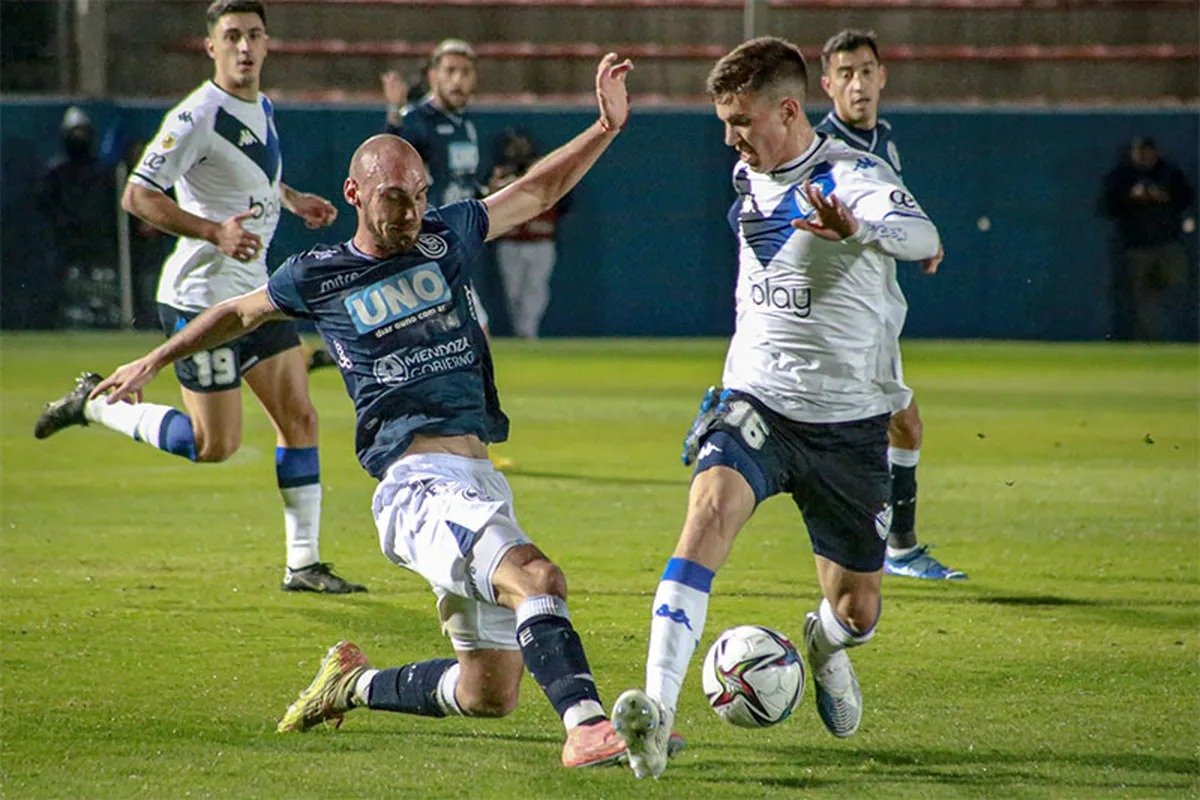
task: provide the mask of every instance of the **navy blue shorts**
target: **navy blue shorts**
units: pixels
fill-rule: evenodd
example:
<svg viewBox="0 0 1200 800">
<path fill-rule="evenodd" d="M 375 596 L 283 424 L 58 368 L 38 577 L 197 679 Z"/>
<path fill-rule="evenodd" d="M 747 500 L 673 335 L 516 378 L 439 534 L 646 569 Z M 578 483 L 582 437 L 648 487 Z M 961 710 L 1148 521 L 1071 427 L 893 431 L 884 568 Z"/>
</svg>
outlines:
<svg viewBox="0 0 1200 800">
<path fill-rule="evenodd" d="M 175 373 L 181 385 L 194 392 L 208 393 L 237 388 L 241 385 L 241 376 L 257 364 L 301 344 L 295 323 L 291 321 L 277 321 L 267 323 L 245 335 L 218 347 L 174 362 Z M 178 331 L 200 313 L 183 311 L 159 302 L 158 309 L 161 327 L 168 338 Z"/>
<path fill-rule="evenodd" d="M 892 512 L 890 505 L 891 480 L 887 455 L 887 431 L 890 414 L 846 423 L 804 423 L 792 421 L 774 412 L 749 395 L 734 391 L 725 403 L 726 408 L 703 439 L 697 458 L 695 474 L 717 465 L 733 468 L 745 477 L 759 503 L 776 494 L 789 493 L 803 516 L 814 552 L 852 571 L 873 572 L 882 568 Z"/>
</svg>

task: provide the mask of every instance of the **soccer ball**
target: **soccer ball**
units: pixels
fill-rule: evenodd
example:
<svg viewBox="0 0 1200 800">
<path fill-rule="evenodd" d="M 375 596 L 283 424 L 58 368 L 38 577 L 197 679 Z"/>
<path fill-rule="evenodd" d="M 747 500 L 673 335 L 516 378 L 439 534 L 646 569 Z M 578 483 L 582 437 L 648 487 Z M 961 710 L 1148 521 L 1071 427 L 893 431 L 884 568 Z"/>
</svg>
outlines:
<svg viewBox="0 0 1200 800">
<path fill-rule="evenodd" d="M 784 721 L 798 705 L 805 682 L 804 664 L 795 647 L 782 633 L 762 626 L 744 625 L 723 631 L 707 652 L 702 667 L 702 686 L 710 705 L 723 721 L 739 727 L 756 728 L 768 727 Z"/>
</svg>

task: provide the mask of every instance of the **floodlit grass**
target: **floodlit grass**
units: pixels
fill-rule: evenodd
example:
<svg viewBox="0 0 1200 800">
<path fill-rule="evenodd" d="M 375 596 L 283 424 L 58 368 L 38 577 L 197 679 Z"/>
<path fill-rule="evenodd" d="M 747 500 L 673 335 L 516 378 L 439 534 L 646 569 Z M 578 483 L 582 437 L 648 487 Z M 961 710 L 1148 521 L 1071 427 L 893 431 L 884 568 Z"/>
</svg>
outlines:
<svg viewBox="0 0 1200 800">
<path fill-rule="evenodd" d="M 2 795 L 14 798 L 623 798 L 627 797 L 992 798 L 1195 797 L 1200 787 L 1198 391 L 1196 347 L 908 342 L 905 362 L 926 422 L 919 528 L 941 559 L 970 573 L 968 582 L 944 585 L 888 578 L 878 637 L 853 655 L 866 697 L 865 721 L 854 739 L 835 741 L 819 724 L 808 686 L 801 711 L 777 728 L 755 733 L 723 726 L 705 706 L 696 672 L 703 649 L 725 627 L 752 621 L 795 635 L 818 597 L 806 533 L 788 499 L 776 498 L 759 509 L 716 581 L 707 630 L 684 692 L 678 725 L 690 744 L 660 781 L 637 783 L 625 768 L 569 772 L 558 766 L 561 728 L 535 684 L 525 681 L 522 708 L 504 720 L 433 720 L 355 711 L 340 730 L 281 737 L 273 726 L 334 640 L 353 638 L 379 666 L 447 654 L 426 585 L 380 555 L 368 506 L 373 484 L 353 459 L 351 407 L 333 370 L 312 375 L 322 425 L 324 486 L 323 556 L 372 592 L 347 598 L 280 593 L 283 546 L 269 423 L 249 398 L 243 450 L 227 464 L 196 466 L 94 427 L 36 442 L 29 433 L 42 402 L 61 394 L 84 367 L 105 372 L 156 342 L 150 335 L 5 335 L 0 339 L 2 660 Z M 520 465 L 510 475 L 525 529 L 568 572 L 573 612 L 606 701 L 641 681 L 650 599 L 682 519 L 688 473 L 678 464 L 678 444 L 705 386 L 719 380 L 723 342 L 599 340 L 496 343 L 502 397 L 513 421 L 513 440 L 499 450 Z M 147 399 L 178 404 L 170 375 L 154 382 Z"/>
</svg>

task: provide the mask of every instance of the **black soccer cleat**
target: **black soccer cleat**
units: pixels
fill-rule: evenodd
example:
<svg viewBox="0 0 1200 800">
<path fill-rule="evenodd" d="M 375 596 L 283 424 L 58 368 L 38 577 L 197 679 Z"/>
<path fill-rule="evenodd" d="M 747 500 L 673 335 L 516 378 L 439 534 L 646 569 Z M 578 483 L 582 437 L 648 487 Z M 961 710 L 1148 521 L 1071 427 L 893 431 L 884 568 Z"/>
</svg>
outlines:
<svg viewBox="0 0 1200 800">
<path fill-rule="evenodd" d="M 88 422 L 84 415 L 84 408 L 90 394 L 101 381 L 103 376 L 92 372 L 84 372 L 76 380 L 75 388 L 59 399 L 48 404 L 35 424 L 34 435 L 36 439 L 44 439 L 67 427 L 74 426 L 87 426 Z"/>
<path fill-rule="evenodd" d="M 317 562 L 311 565 L 295 570 L 288 568 L 281 586 L 283 591 L 304 591 L 333 594 L 346 594 L 368 591 L 365 586 L 346 581 L 332 572 L 332 565 L 325 562 Z"/>
</svg>

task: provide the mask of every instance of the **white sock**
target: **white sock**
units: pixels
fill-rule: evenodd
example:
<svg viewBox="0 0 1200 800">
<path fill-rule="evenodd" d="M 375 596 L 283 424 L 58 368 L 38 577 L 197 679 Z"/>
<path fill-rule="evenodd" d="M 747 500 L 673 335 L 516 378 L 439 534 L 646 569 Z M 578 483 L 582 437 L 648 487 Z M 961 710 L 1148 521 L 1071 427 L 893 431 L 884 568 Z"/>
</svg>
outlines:
<svg viewBox="0 0 1200 800">
<path fill-rule="evenodd" d="M 290 488 L 279 488 L 284 504 L 287 566 L 292 569 L 297 569 L 308 566 L 320 561 L 319 548 L 319 530 L 322 490 L 320 483 L 316 483 Z"/>
<path fill-rule="evenodd" d="M 845 648 L 859 646 L 870 640 L 875 632 L 875 625 L 864 632 L 857 632 L 847 626 L 836 614 L 828 599 L 823 599 L 817 612 L 821 624 L 816 627 L 812 640 L 815 648 L 819 654 L 829 656 Z"/>
<path fill-rule="evenodd" d="M 568 732 L 577 727 L 584 721 L 605 715 L 603 707 L 597 702 L 593 700 L 583 700 L 568 709 L 563 716 L 563 724 Z"/>
<path fill-rule="evenodd" d="M 367 668 L 359 677 L 356 681 L 354 689 L 354 696 L 356 704 L 365 707 L 369 705 L 369 695 L 371 682 L 379 670 L 372 668 Z"/>
<path fill-rule="evenodd" d="M 84 408 L 84 417 L 90 421 L 162 450 L 167 449 L 161 436 L 165 419 L 172 414 L 182 414 L 176 409 L 169 406 L 147 403 L 108 403 L 106 398 L 100 397 L 86 402 Z"/>
<path fill-rule="evenodd" d="M 447 716 L 466 716 L 456 701 L 455 693 L 459 680 L 461 669 L 459 664 L 455 664 L 445 671 L 439 680 L 437 691 L 437 700 L 440 707 Z"/>
<path fill-rule="evenodd" d="M 890 464 L 903 467 L 915 467 L 918 465 L 920 456 L 920 449 L 908 449 L 893 447 L 888 447 L 888 459 Z"/>
<path fill-rule="evenodd" d="M 886 548 L 886 557 L 893 559 L 901 559 L 917 550 L 920 545 L 914 545 L 913 547 L 903 548 L 894 548 L 889 545 Z"/>
<path fill-rule="evenodd" d="M 674 712 L 689 663 L 702 636 L 706 621 L 709 593 L 713 572 L 697 563 L 674 557 L 668 564 L 653 601 L 651 627 L 646 669 L 646 693 L 660 701 L 668 712 Z"/>
</svg>

